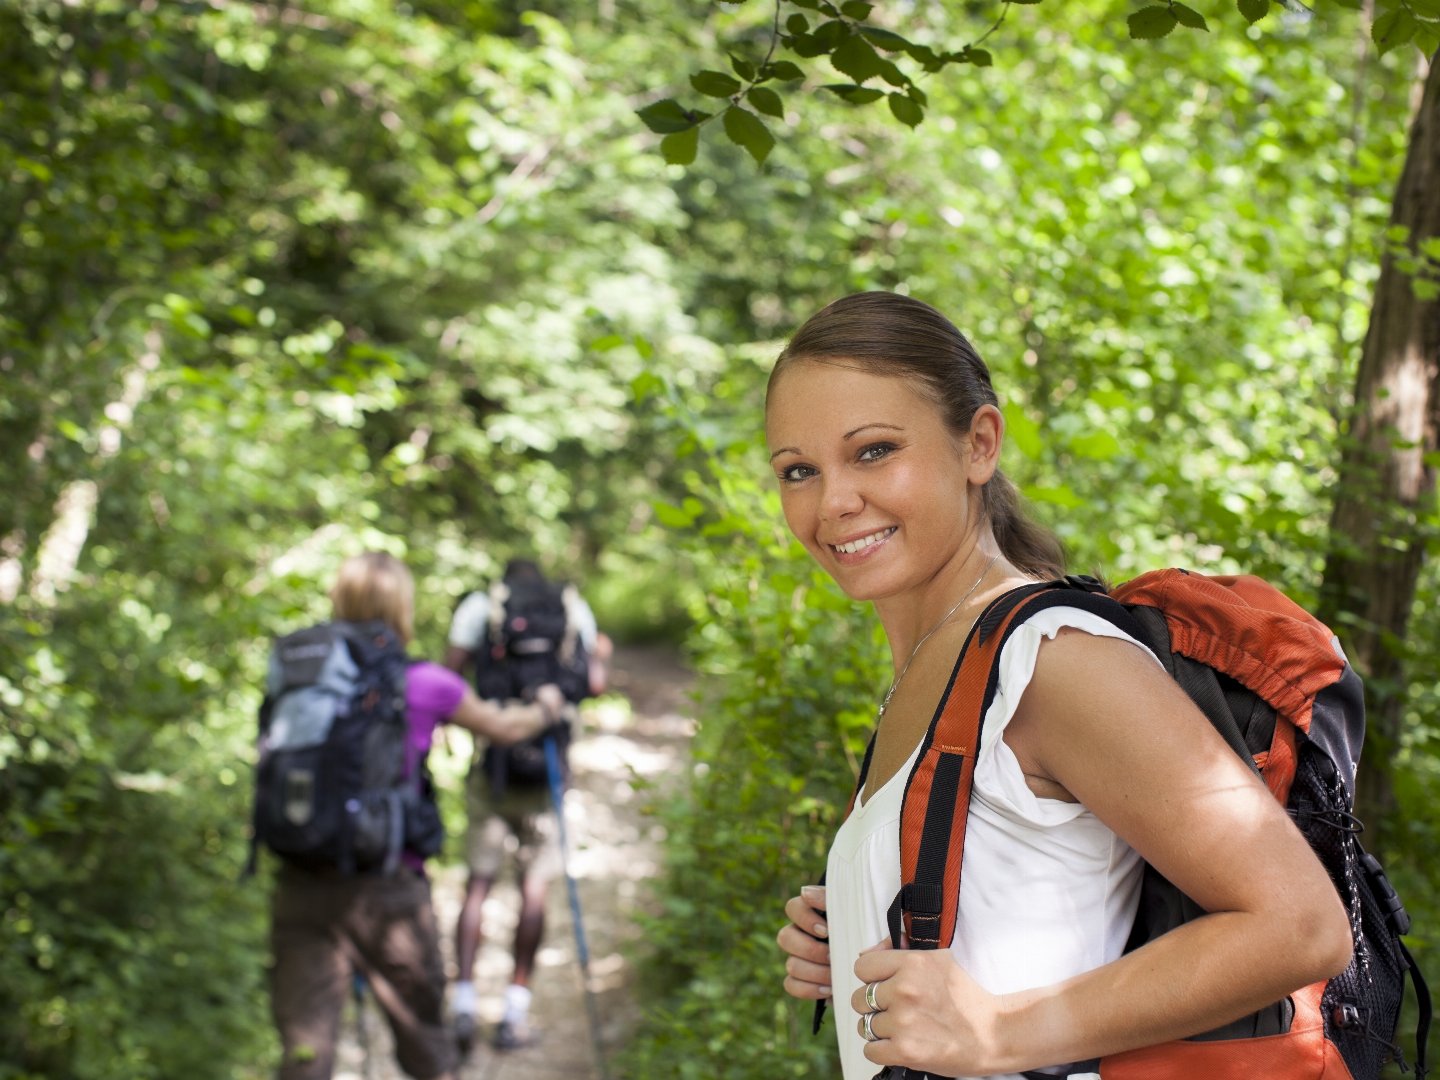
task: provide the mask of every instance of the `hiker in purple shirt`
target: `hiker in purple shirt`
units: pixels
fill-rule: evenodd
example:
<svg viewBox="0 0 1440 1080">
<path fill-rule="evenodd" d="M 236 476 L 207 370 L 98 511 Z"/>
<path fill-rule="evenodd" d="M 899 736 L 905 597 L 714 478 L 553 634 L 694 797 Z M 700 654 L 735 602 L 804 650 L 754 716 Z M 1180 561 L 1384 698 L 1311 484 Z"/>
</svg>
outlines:
<svg viewBox="0 0 1440 1080">
<path fill-rule="evenodd" d="M 339 1020 L 354 970 L 363 971 L 391 1025 L 399 1067 L 416 1080 L 453 1080 L 457 1066 L 455 1049 L 443 1019 L 445 978 L 423 857 L 407 850 L 397 873 L 346 873 L 282 863 L 272 904 L 271 1009 L 284 1046 L 279 1080 L 328 1080 L 332 1073 Z M 430 661 L 414 661 L 407 668 L 405 694 L 409 735 L 406 751 L 406 774 L 420 767 L 430 749 L 437 725 L 449 721 L 493 741 L 508 743 L 527 738 L 555 720 L 564 700 L 554 685 L 541 687 L 533 703 L 500 705 L 479 699 L 459 675 Z M 413 637 L 414 581 L 405 565 L 387 553 L 371 552 L 346 560 L 330 593 L 336 619 L 350 622 L 383 621 L 407 644 Z"/>
</svg>

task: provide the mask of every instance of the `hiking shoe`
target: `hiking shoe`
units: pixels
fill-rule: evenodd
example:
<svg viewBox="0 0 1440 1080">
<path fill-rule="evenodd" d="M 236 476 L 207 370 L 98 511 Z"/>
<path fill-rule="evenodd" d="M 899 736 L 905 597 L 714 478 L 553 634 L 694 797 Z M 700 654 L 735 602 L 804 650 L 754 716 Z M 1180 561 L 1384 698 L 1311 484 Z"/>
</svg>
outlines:
<svg viewBox="0 0 1440 1080">
<path fill-rule="evenodd" d="M 508 1051 L 521 1049 L 532 1045 L 537 1041 L 538 1033 L 525 1021 L 502 1020 L 496 1029 L 493 1042 L 495 1050 Z"/>
<path fill-rule="evenodd" d="M 453 1017 L 453 1033 L 459 1055 L 462 1060 L 467 1059 L 475 1043 L 476 1025 L 474 1013 L 456 1013 Z"/>
</svg>

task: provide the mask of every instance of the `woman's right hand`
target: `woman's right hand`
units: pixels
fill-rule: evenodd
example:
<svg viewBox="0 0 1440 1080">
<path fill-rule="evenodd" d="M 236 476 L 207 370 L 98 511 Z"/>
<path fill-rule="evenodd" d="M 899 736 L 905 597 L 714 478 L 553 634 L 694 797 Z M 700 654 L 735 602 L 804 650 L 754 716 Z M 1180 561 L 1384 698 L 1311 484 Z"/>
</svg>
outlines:
<svg viewBox="0 0 1440 1080">
<path fill-rule="evenodd" d="M 787 902 L 785 912 L 791 921 L 777 934 L 777 942 L 788 955 L 784 988 L 791 996 L 808 1000 L 826 999 L 832 996 L 825 891 L 824 886 L 803 886 L 800 894 Z"/>
</svg>

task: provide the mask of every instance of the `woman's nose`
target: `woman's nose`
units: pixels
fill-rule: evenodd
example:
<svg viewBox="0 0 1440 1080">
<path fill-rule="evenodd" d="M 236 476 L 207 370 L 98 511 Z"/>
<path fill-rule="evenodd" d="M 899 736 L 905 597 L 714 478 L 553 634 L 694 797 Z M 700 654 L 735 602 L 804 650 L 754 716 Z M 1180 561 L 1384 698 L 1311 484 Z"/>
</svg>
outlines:
<svg viewBox="0 0 1440 1080">
<path fill-rule="evenodd" d="M 857 512 L 863 508 L 864 501 L 857 484 L 847 478 L 842 477 L 832 479 L 827 477 L 823 488 L 820 508 L 822 516 L 828 520 L 837 520 Z"/>
</svg>

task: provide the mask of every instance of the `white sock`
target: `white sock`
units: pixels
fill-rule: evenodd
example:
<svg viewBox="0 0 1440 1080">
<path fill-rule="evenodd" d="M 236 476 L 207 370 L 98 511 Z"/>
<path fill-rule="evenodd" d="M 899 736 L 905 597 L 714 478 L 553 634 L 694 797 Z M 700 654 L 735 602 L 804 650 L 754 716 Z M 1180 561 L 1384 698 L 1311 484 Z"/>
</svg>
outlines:
<svg viewBox="0 0 1440 1080">
<path fill-rule="evenodd" d="M 457 1014 L 473 1015 L 476 1011 L 476 1004 L 477 996 L 474 983 L 470 981 L 458 981 L 452 986 L 451 1007 L 452 1013 Z"/>
<path fill-rule="evenodd" d="M 527 1017 L 533 993 L 526 987 L 511 983 L 504 991 L 504 1020 L 514 1023 L 523 1022 Z"/>
</svg>

